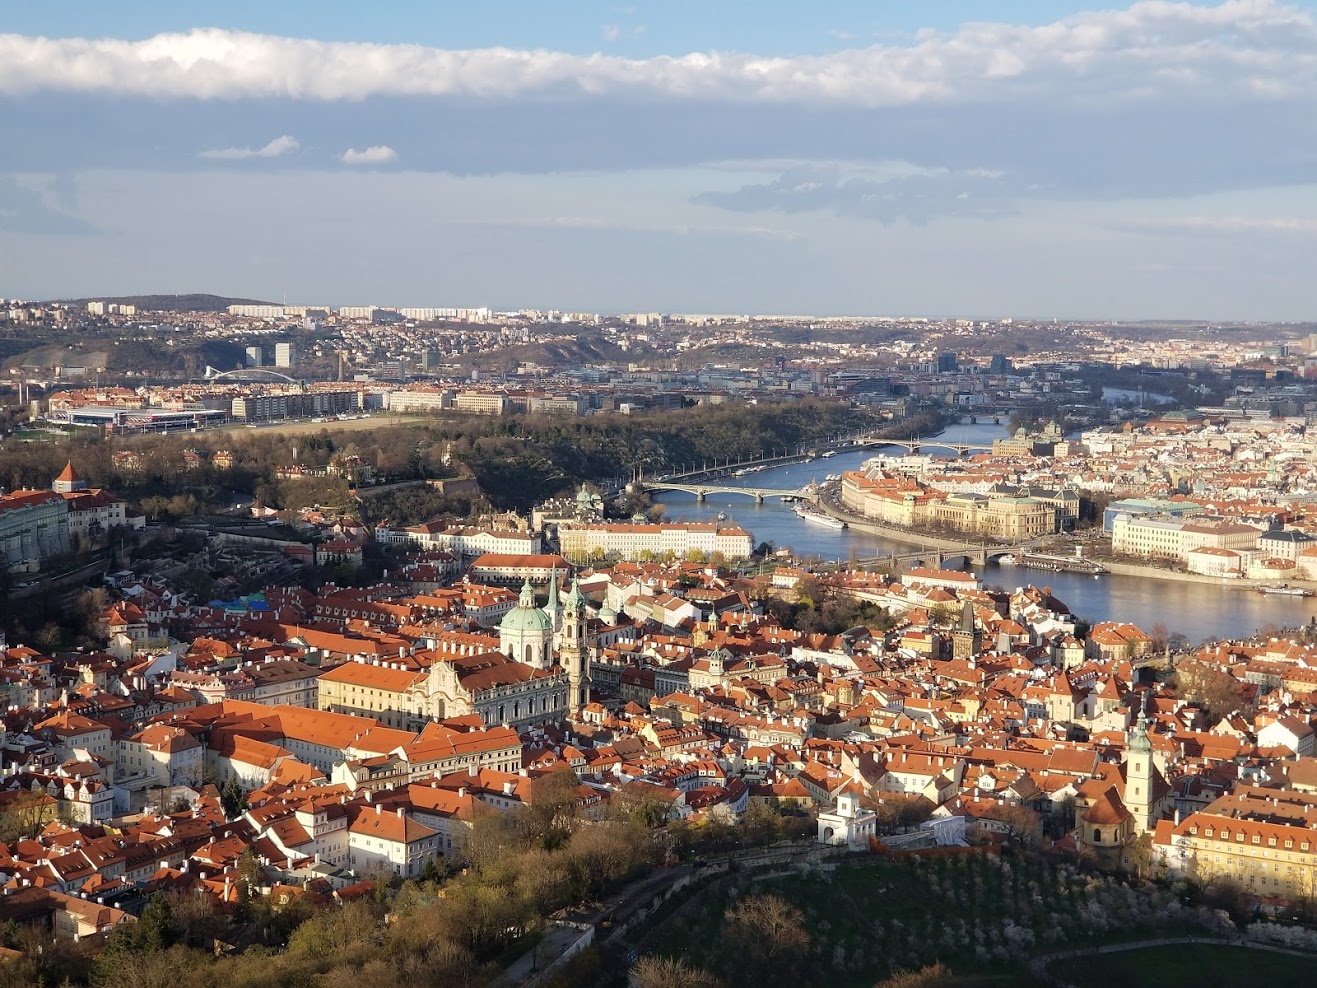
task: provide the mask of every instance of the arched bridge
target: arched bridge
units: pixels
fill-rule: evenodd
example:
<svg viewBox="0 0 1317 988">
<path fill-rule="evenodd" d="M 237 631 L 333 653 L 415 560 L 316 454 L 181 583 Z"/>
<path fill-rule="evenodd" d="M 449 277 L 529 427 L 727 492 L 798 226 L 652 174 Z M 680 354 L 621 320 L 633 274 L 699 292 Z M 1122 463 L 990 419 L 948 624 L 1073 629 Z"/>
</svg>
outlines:
<svg viewBox="0 0 1317 988">
<path fill-rule="evenodd" d="M 708 483 L 687 484 L 664 481 L 650 481 L 641 479 L 628 486 L 635 492 L 678 491 L 694 494 L 699 502 L 704 502 L 709 495 L 740 495 L 753 498 L 756 504 L 762 504 L 765 499 L 775 497 L 790 499 L 812 498 L 815 494 L 804 489 L 800 490 L 746 487 Z"/>
<path fill-rule="evenodd" d="M 278 379 L 290 384 L 300 384 L 304 382 L 269 368 L 260 367 L 240 368 L 225 371 L 221 371 L 211 366 L 206 366 L 204 374 L 205 380 L 214 381 L 226 379 L 243 380 L 251 378 Z"/>
<path fill-rule="evenodd" d="M 932 546 L 857 560 L 861 567 L 868 565 L 899 565 L 916 563 L 939 569 L 952 561 L 963 560 L 968 565 L 985 567 L 989 560 L 1009 555 L 1018 556 L 1025 551 L 1025 546 L 1013 546 L 974 544 L 968 543 L 957 546 L 944 543 Z"/>
<path fill-rule="evenodd" d="M 872 436 L 861 436 L 852 441 L 855 445 L 868 446 L 892 446 L 901 447 L 912 453 L 917 453 L 926 448 L 935 448 L 951 450 L 962 456 L 974 451 L 987 452 L 993 450 L 991 445 L 948 442 L 937 439 L 925 439 L 897 440 Z"/>
</svg>

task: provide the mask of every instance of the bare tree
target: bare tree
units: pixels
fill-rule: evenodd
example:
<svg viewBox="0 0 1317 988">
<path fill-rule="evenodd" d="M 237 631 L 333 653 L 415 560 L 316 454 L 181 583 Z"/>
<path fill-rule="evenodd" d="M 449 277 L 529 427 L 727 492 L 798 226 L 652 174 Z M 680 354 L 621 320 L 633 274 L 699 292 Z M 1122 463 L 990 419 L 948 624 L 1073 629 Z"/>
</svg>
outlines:
<svg viewBox="0 0 1317 988">
<path fill-rule="evenodd" d="M 811 944 L 811 937 L 805 926 L 802 911 L 778 895 L 769 893 L 747 897 L 725 913 L 724 936 L 742 949 L 747 960 L 761 971 L 789 969 L 805 957 Z"/>
<path fill-rule="evenodd" d="M 639 959 L 630 969 L 628 979 L 630 988 L 717 988 L 722 984 L 715 976 L 704 970 L 690 966 L 683 960 L 648 955 Z"/>
</svg>

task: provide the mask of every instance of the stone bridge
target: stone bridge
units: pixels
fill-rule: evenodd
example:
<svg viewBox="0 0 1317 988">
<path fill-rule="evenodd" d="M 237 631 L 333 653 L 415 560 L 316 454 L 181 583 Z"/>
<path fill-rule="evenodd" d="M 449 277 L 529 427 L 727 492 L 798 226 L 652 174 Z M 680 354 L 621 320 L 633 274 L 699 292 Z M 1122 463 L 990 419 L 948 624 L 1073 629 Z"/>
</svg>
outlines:
<svg viewBox="0 0 1317 988">
<path fill-rule="evenodd" d="M 762 504 L 765 499 L 776 497 L 788 500 L 813 499 L 814 493 L 802 488 L 798 490 L 789 489 L 759 488 L 720 484 L 716 482 L 684 483 L 665 481 L 651 481 L 642 479 L 633 482 L 629 487 L 633 492 L 678 491 L 694 494 L 698 502 L 704 502 L 709 495 L 739 495 L 753 498 L 756 504 Z"/>
</svg>

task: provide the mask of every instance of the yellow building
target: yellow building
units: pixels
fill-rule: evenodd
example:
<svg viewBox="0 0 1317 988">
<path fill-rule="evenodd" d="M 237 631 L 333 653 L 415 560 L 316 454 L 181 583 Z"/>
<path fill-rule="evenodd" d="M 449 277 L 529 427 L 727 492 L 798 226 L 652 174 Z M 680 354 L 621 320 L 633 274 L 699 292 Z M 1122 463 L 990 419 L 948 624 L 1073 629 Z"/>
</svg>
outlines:
<svg viewBox="0 0 1317 988">
<path fill-rule="evenodd" d="M 1154 837 L 1154 849 L 1159 860 L 1173 873 L 1189 875 L 1199 880 L 1230 879 L 1247 892 L 1258 896 L 1309 899 L 1317 892 L 1317 834 L 1311 827 L 1317 816 L 1317 794 L 1239 785 L 1235 790 L 1177 824 L 1161 820 Z"/>
</svg>

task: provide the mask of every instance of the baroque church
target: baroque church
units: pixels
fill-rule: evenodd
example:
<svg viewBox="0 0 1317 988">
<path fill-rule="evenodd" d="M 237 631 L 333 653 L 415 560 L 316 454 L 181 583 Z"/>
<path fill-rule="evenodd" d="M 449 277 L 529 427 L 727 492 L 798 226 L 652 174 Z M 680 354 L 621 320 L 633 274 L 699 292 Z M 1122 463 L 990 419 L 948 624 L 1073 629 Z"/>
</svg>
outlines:
<svg viewBox="0 0 1317 988">
<path fill-rule="evenodd" d="M 1154 763 L 1145 703 L 1128 734 L 1125 761 L 1118 766 L 1104 766 L 1108 771 L 1079 785 L 1075 795 L 1076 826 L 1074 833 L 1076 848 L 1091 852 L 1110 864 L 1129 865 L 1130 847 L 1144 835 L 1154 832 L 1158 821 L 1167 815 L 1173 805 L 1170 786 Z"/>
<path fill-rule="evenodd" d="M 449 652 L 421 653 L 429 656 L 428 669 L 396 663 L 346 662 L 320 677 L 320 709 L 378 717 L 387 726 L 418 731 L 427 721 L 477 714 L 486 726 L 506 725 L 517 730 L 578 716 L 589 700 L 586 600 L 575 579 L 566 597 L 560 601 L 556 576 L 551 582 L 549 602 L 541 609 L 529 582 L 523 586 L 517 607 L 506 614 L 499 628 L 500 650 L 457 654 Z"/>
</svg>

